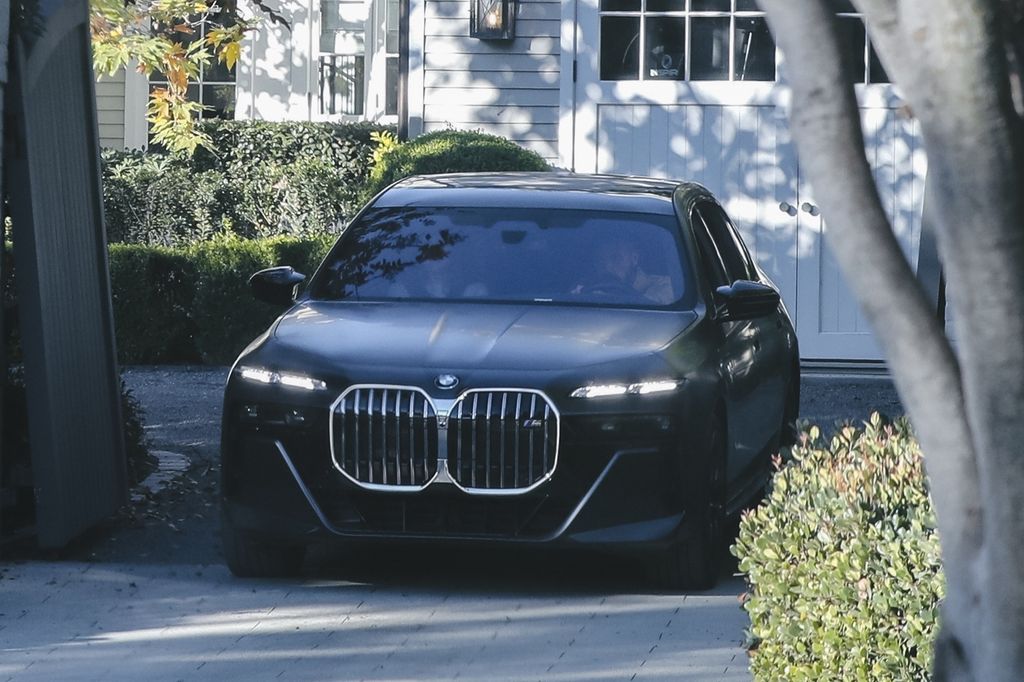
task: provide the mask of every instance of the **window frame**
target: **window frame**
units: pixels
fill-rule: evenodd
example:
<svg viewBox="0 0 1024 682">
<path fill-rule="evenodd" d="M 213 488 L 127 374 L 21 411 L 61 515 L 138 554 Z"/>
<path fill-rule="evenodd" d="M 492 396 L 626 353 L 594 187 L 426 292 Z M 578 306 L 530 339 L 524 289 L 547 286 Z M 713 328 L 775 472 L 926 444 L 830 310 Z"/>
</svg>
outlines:
<svg viewBox="0 0 1024 682">
<path fill-rule="evenodd" d="M 373 0 L 368 3 L 361 3 L 365 9 L 365 16 L 362 21 L 363 49 L 359 52 L 344 52 L 323 50 L 321 41 L 324 36 L 324 5 L 326 0 L 320 0 L 315 7 L 315 18 L 311 25 L 314 67 L 310 70 L 315 101 L 311 103 L 311 118 L 315 120 L 346 121 L 359 121 L 368 120 L 394 124 L 398 122 L 397 111 L 388 112 L 388 95 L 389 85 L 393 86 L 397 92 L 399 77 L 394 84 L 388 84 L 387 67 L 389 60 L 398 60 L 397 43 L 394 52 L 388 50 L 388 5 L 399 0 Z M 325 110 L 323 69 L 325 59 L 332 57 L 362 57 L 363 63 L 361 79 L 361 110 L 357 113 L 333 113 Z"/>
<path fill-rule="evenodd" d="M 648 0 L 639 0 L 641 8 L 633 10 L 601 10 L 599 0 L 598 11 L 598 21 L 599 31 L 604 17 L 639 17 L 638 44 L 639 63 L 637 77 L 629 79 L 601 79 L 600 68 L 598 76 L 601 82 L 709 82 L 750 83 L 770 83 L 778 81 L 780 59 L 779 48 L 775 45 L 775 78 L 770 80 L 748 80 L 735 78 L 735 59 L 736 19 L 763 18 L 767 15 L 763 10 L 737 9 L 738 0 L 730 0 L 730 10 L 692 10 L 693 0 L 678 0 L 684 4 L 682 10 L 647 10 Z M 651 78 L 645 73 L 644 56 L 646 52 L 647 30 L 647 19 L 669 17 L 683 18 L 685 22 L 683 52 L 684 74 L 682 78 L 675 79 Z M 692 79 L 693 19 L 706 19 L 709 18 L 729 18 L 729 34 L 727 79 Z M 599 62 L 602 56 L 602 37 L 599 33 L 598 46 Z"/>
</svg>

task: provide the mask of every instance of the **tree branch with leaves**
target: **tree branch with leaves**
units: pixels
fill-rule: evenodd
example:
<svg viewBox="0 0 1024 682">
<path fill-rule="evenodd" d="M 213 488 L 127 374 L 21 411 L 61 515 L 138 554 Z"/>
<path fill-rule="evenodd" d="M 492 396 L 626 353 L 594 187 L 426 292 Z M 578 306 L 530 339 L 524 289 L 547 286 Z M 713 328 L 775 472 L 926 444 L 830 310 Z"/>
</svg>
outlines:
<svg viewBox="0 0 1024 682">
<path fill-rule="evenodd" d="M 219 3 L 214 0 L 91 0 L 90 17 L 94 69 L 97 73 L 112 75 L 122 69 L 133 68 L 148 77 L 157 72 L 167 84 L 151 89 L 146 118 L 151 127 L 151 140 L 171 151 L 192 153 L 200 146 L 210 147 L 210 138 L 196 126 L 205 106 L 188 98 L 189 85 L 198 80 L 201 70 L 217 62 L 233 70 L 241 54 L 242 42 L 247 33 L 258 30 L 265 20 L 287 26 L 284 17 L 262 2 L 250 2 L 251 12 L 242 12 L 234 0 Z"/>
</svg>

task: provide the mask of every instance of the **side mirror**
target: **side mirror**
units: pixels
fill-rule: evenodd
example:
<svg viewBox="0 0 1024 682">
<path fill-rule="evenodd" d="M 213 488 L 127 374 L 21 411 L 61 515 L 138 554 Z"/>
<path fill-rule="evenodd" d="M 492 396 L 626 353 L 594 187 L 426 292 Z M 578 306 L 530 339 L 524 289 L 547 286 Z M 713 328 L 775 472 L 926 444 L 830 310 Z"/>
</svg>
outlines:
<svg viewBox="0 0 1024 682">
<path fill-rule="evenodd" d="M 297 272 L 290 266 L 280 266 L 262 270 L 254 274 L 249 280 L 249 285 L 253 296 L 259 300 L 275 305 L 287 306 L 293 302 L 297 294 L 298 286 L 307 278 L 301 273 Z"/>
<path fill-rule="evenodd" d="M 776 311 L 780 302 L 780 297 L 777 291 L 771 287 L 761 283 L 745 280 L 738 280 L 731 285 L 718 287 L 715 292 L 715 306 L 717 319 L 724 321 L 731 321 L 752 319 L 767 316 Z"/>
</svg>

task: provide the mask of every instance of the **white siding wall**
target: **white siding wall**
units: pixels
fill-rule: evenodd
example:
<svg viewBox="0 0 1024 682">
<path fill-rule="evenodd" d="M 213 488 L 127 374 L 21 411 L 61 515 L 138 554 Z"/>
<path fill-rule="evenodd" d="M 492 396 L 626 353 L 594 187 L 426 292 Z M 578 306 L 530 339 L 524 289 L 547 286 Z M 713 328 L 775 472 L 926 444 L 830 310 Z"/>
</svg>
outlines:
<svg viewBox="0 0 1024 682">
<path fill-rule="evenodd" d="M 465 0 L 426 0 L 423 15 L 423 86 L 422 111 L 411 112 L 414 118 L 421 114 L 424 132 L 451 127 L 470 130 L 476 129 L 510 138 L 521 145 L 534 150 L 550 161 L 558 161 L 558 144 L 561 8 L 559 0 L 519 0 L 516 24 L 516 40 L 508 42 L 484 41 L 469 37 L 469 2 Z"/>
<path fill-rule="evenodd" d="M 96 88 L 97 111 L 100 142 L 101 147 L 106 147 L 120 149 L 124 148 L 125 136 L 125 74 L 122 69 L 112 77 L 104 76 L 97 77 Z"/>
</svg>

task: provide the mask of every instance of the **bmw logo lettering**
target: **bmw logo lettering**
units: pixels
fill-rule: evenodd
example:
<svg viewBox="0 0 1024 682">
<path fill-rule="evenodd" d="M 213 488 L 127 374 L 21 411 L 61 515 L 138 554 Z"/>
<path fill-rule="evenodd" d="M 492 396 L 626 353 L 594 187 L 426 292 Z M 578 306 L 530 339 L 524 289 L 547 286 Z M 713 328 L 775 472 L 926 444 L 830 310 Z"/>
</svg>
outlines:
<svg viewBox="0 0 1024 682">
<path fill-rule="evenodd" d="M 459 378 L 452 374 L 440 374 L 435 379 L 435 384 L 438 388 L 445 389 L 451 389 L 457 386 L 459 382 Z"/>
</svg>

